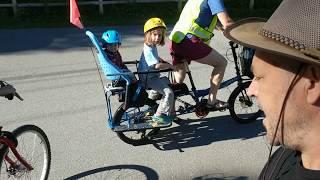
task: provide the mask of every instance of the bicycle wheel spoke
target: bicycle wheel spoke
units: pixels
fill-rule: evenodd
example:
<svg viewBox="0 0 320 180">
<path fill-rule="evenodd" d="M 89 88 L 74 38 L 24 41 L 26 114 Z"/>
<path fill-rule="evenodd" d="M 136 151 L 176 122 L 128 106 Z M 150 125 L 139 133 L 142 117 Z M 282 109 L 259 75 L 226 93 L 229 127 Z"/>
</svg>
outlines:
<svg viewBox="0 0 320 180">
<path fill-rule="evenodd" d="M 248 123 L 253 122 L 257 120 L 261 113 L 261 111 L 258 106 L 258 104 L 255 97 L 252 97 L 248 96 L 247 91 L 248 86 L 249 88 L 250 82 L 248 81 L 237 87 L 231 94 L 229 98 L 229 103 L 231 107 L 229 110 L 231 115 L 233 119 L 240 123 Z"/>
<path fill-rule="evenodd" d="M 137 108 L 138 107 L 132 107 L 128 109 L 124 110 L 123 108 L 119 108 L 119 109 L 115 114 L 115 123 L 118 125 L 126 125 L 144 123 L 148 120 L 152 118 L 151 117 L 155 111 L 156 106 L 152 107 L 148 105 L 145 105 L 145 106 Z M 120 138 L 120 139 L 129 144 L 141 144 L 145 143 L 148 139 L 147 135 L 146 137 L 147 132 L 151 131 L 153 129 L 141 129 L 143 130 L 138 130 L 122 132 L 117 132 L 117 133 Z"/>
</svg>

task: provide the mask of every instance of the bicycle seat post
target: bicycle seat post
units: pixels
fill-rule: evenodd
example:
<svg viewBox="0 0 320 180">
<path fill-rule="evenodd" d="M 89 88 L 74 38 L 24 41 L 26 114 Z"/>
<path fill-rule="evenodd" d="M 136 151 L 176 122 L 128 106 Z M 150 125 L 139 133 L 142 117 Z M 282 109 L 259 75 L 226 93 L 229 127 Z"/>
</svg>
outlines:
<svg viewBox="0 0 320 180">
<path fill-rule="evenodd" d="M 191 72 L 189 68 L 189 66 L 187 62 L 184 62 L 185 67 L 186 71 L 187 76 L 188 75 L 191 86 L 191 89 L 194 93 L 196 90 L 196 88 L 192 77 Z"/>
<path fill-rule="evenodd" d="M 187 73 L 191 72 L 190 71 L 189 66 L 187 62 L 184 62 L 185 68 Z"/>
</svg>

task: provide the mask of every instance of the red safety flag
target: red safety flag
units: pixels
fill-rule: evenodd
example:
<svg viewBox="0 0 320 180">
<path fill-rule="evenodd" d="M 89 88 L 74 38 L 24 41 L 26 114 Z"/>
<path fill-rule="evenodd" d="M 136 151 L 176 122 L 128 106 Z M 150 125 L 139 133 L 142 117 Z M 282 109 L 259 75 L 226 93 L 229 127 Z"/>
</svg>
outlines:
<svg viewBox="0 0 320 180">
<path fill-rule="evenodd" d="M 70 0 L 70 23 L 71 23 L 81 29 L 83 29 L 84 28 L 81 22 L 80 18 L 80 14 L 76 0 Z"/>
</svg>

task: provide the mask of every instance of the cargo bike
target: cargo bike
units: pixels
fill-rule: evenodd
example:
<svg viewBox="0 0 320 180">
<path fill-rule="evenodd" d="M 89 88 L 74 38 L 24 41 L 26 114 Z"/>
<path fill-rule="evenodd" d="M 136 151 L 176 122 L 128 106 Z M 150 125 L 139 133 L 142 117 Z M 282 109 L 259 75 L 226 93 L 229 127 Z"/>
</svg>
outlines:
<svg viewBox="0 0 320 180">
<path fill-rule="evenodd" d="M 157 100 L 162 98 L 151 98 L 147 95 L 151 90 L 143 88 L 145 87 L 137 78 L 139 74 L 159 73 L 164 72 L 170 72 L 170 69 L 157 71 L 133 72 L 119 68 L 110 61 L 101 46 L 100 42 L 91 31 L 86 31 L 86 35 L 90 38 L 92 44 L 96 51 L 99 63 L 105 77 L 111 81 L 104 87 L 106 102 L 107 102 L 108 126 L 117 134 L 120 139 L 126 143 L 134 145 L 146 144 L 161 128 L 165 128 L 172 125 L 156 125 L 146 122 L 151 119 L 158 106 Z M 262 111 L 258 107 L 253 97 L 248 96 L 247 91 L 253 77 L 249 67 L 254 53 L 253 49 L 242 47 L 231 41 L 229 43 L 234 61 L 235 65 L 235 77 L 222 82 L 219 89 L 224 88 L 236 82 L 238 86 L 233 90 L 228 99 L 229 107 L 228 109 L 232 118 L 239 123 L 243 124 L 255 121 L 262 115 Z M 207 102 L 205 98 L 208 94 L 210 88 L 202 89 L 197 89 L 192 78 L 192 72 L 187 67 L 187 75 L 190 81 L 190 88 L 185 84 L 169 84 L 174 92 L 176 102 L 179 102 L 179 106 L 175 108 L 177 117 L 190 113 L 195 113 L 199 118 L 203 118 L 208 115 L 209 111 L 204 105 Z M 111 97 L 115 97 L 120 104 L 113 115 L 112 110 Z M 126 61 L 125 64 L 133 64 L 138 66 L 139 61 Z M 184 101 L 185 96 L 190 96 L 193 102 L 192 103 Z M 222 111 L 226 109 L 219 109 Z"/>
</svg>

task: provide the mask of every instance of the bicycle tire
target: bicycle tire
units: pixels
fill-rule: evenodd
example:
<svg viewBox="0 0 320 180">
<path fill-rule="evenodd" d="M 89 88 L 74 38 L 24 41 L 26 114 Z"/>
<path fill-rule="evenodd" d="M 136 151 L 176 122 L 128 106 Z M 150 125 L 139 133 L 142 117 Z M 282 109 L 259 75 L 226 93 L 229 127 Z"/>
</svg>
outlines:
<svg viewBox="0 0 320 180">
<path fill-rule="evenodd" d="M 34 125 L 24 125 L 13 130 L 12 134 L 16 137 L 18 141 L 18 145 L 16 149 L 23 159 L 27 161 L 34 169 L 30 171 L 26 170 L 23 165 L 18 164 L 17 168 L 14 168 L 15 173 L 5 172 L 1 173 L 1 169 L 5 168 L 8 169 L 6 164 L 4 161 L 2 167 L 0 167 L 0 179 L 33 179 L 46 180 L 48 179 L 51 163 L 51 150 L 48 138 L 47 137 L 43 130 L 38 127 Z M 7 155 L 13 160 L 18 162 L 15 157 L 10 150 Z M 42 167 L 38 167 L 39 164 Z M 32 137 L 34 139 L 29 139 Z"/>
<path fill-rule="evenodd" d="M 243 83 L 242 83 L 236 88 L 234 90 L 231 94 L 229 98 L 228 102 L 230 106 L 229 111 L 232 118 L 237 122 L 241 124 L 245 124 L 250 123 L 255 121 L 263 114 L 261 110 L 259 108 L 256 102 L 254 102 L 254 98 L 247 95 L 247 89 L 250 85 L 252 81 L 248 81 Z M 239 109 L 242 112 L 238 112 Z"/>
<path fill-rule="evenodd" d="M 0 148 L 0 174 L 1 176 L 1 169 L 3 161 L 4 154 L 5 152 L 5 148 L 1 148 L 3 149 Z"/>
<path fill-rule="evenodd" d="M 114 115 L 114 124 L 116 125 L 120 125 L 128 122 L 129 119 L 127 117 L 131 118 L 135 118 L 134 123 L 138 121 L 142 123 L 146 121 L 143 119 L 148 111 L 152 111 L 155 112 L 157 105 L 156 103 L 156 106 L 151 106 L 146 104 L 145 106 L 137 108 L 138 107 L 133 107 L 126 109 L 124 109 L 124 104 L 122 104 L 117 110 Z M 128 144 L 135 145 L 141 145 L 146 144 L 150 141 L 150 137 L 148 136 L 148 132 L 149 133 L 153 130 L 153 135 L 155 130 L 158 131 L 159 129 L 147 129 L 149 130 L 143 129 L 145 130 L 141 130 L 122 132 L 116 132 L 118 137 L 124 142 Z M 132 112 L 135 114 L 130 114 L 130 112 Z M 126 119 L 123 119 L 125 115 Z M 141 118 L 140 117 L 139 119 L 140 115 L 142 115 Z"/>
</svg>

